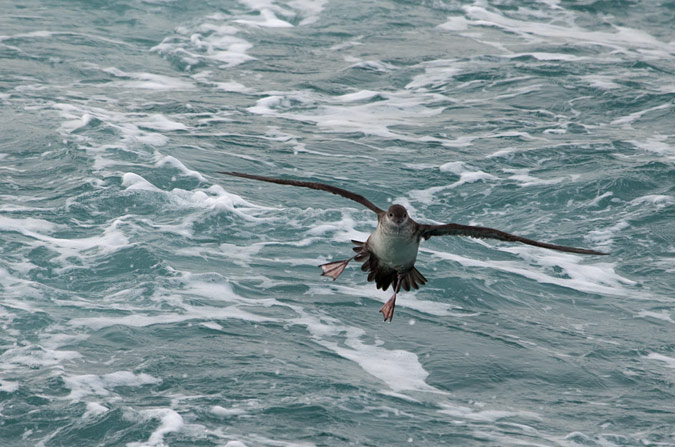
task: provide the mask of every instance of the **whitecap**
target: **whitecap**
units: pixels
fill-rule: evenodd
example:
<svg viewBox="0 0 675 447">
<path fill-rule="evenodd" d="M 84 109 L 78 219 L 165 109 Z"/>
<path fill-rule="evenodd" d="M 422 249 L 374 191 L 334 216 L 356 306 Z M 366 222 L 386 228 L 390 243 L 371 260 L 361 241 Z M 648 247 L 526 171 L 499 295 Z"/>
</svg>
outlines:
<svg viewBox="0 0 675 447">
<path fill-rule="evenodd" d="M 612 78 L 608 76 L 596 75 L 585 75 L 580 77 L 581 80 L 587 83 L 592 87 L 604 90 L 612 90 L 617 89 L 623 87 L 615 82 Z"/>
<path fill-rule="evenodd" d="M 335 325 L 336 320 L 328 317 L 316 317 L 304 313 L 301 317 L 293 320 L 293 324 L 305 326 L 317 343 L 333 351 L 342 357 L 356 363 L 367 373 L 383 382 L 390 389 L 395 392 L 408 391 L 418 391 L 438 393 L 444 393 L 440 390 L 425 383 L 429 373 L 423 368 L 415 354 L 408 351 L 397 349 L 390 350 L 376 344 L 367 344 L 361 341 L 361 337 L 365 335 L 364 331 L 359 328 Z M 335 336 L 339 334 L 345 334 L 345 339 L 343 343 L 326 340 L 325 337 Z"/>
<path fill-rule="evenodd" d="M 70 138 L 75 138 L 79 141 L 89 143 L 89 139 L 83 135 L 72 134 L 90 123 L 96 118 L 110 128 L 121 134 L 124 145 L 136 143 L 158 146 L 166 144 L 169 138 L 159 133 L 140 130 L 136 123 L 149 115 L 143 114 L 118 112 L 98 107 L 60 103 L 56 103 L 52 105 L 66 120 L 61 125 L 59 130 Z M 104 145 L 96 144 L 93 148 L 90 144 L 83 144 L 85 149 L 94 153 L 96 157 L 100 158 L 106 149 L 116 149 L 120 146 L 112 145 Z M 97 163 L 104 165 L 109 161 L 96 159 Z M 152 125 L 152 119 L 145 121 Z"/>
<path fill-rule="evenodd" d="M 242 441 L 234 440 L 227 442 L 224 447 L 248 447 Z"/>
<path fill-rule="evenodd" d="M 453 77 L 461 72 L 459 60 L 454 59 L 441 59 L 422 63 L 417 66 L 424 69 L 424 73 L 415 75 L 409 83 L 404 87 L 407 89 L 418 89 L 425 87 L 435 88 L 447 84 Z"/>
<path fill-rule="evenodd" d="M 134 173 L 124 173 L 122 176 L 122 184 L 126 189 L 131 191 L 138 190 L 156 192 L 163 192 L 162 190 L 156 187 L 139 175 Z"/>
<path fill-rule="evenodd" d="M 575 254 L 546 252 L 542 250 L 526 247 L 500 248 L 505 251 L 516 253 L 536 265 L 550 269 L 559 268 L 565 273 L 567 277 L 552 276 L 532 266 L 528 267 L 519 262 L 511 261 L 485 261 L 477 260 L 450 253 L 436 251 L 424 248 L 420 250 L 429 253 L 438 258 L 455 262 L 467 267 L 476 267 L 499 270 L 515 274 L 542 283 L 552 284 L 586 293 L 590 293 L 642 297 L 638 292 L 632 293 L 623 285 L 636 285 L 635 281 L 622 277 L 614 271 L 614 264 L 606 262 L 597 262 L 593 264 L 579 264 L 580 256 Z"/>
<path fill-rule="evenodd" d="M 157 90 L 189 90 L 195 88 L 192 82 L 164 75 L 142 72 L 125 72 L 115 67 L 101 68 L 101 70 L 118 78 L 127 78 L 131 80 L 115 81 L 111 84 L 118 87 Z"/>
<path fill-rule="evenodd" d="M 597 45 L 606 46 L 617 50 L 638 49 L 651 50 L 662 57 L 672 54 L 674 50 L 673 45 L 662 42 L 646 32 L 640 30 L 614 25 L 613 32 L 597 31 L 590 31 L 571 23 L 565 26 L 535 21 L 518 20 L 507 17 L 496 12 L 492 12 L 480 6 L 464 6 L 465 14 L 472 19 L 468 22 L 474 26 L 496 27 L 523 37 L 534 43 L 544 40 L 549 41 L 556 39 L 565 42 L 573 42 L 585 45 Z"/>
<path fill-rule="evenodd" d="M 83 375 L 63 376 L 64 385 L 72 391 L 67 398 L 74 401 L 80 401 L 83 397 L 91 395 L 100 396 L 109 396 L 112 388 L 121 387 L 139 387 L 147 385 L 160 384 L 162 380 L 145 373 L 135 374 L 129 371 L 119 371 L 102 375 L 89 374 Z"/>
<path fill-rule="evenodd" d="M 520 187 L 526 187 L 540 185 L 547 185 L 560 183 L 568 179 L 564 177 L 550 178 L 545 180 L 530 175 L 530 170 L 525 168 L 520 169 L 505 169 L 502 171 L 514 174 L 508 177 L 508 179 L 518 182 Z"/>
<path fill-rule="evenodd" d="M 256 59 L 246 53 L 254 46 L 243 38 L 234 36 L 241 31 L 236 27 L 222 22 L 231 17 L 219 14 L 214 14 L 207 19 L 217 21 L 221 23 L 215 23 L 205 22 L 193 29 L 181 27 L 177 29 L 178 34 L 174 36 L 165 38 L 162 42 L 150 50 L 177 57 L 189 66 L 196 64 L 201 61 L 222 63 L 229 67 L 235 66 Z"/>
<path fill-rule="evenodd" d="M 0 392 L 11 393 L 16 392 L 20 388 L 20 384 L 17 382 L 12 381 L 0 380 Z"/>
<path fill-rule="evenodd" d="M 397 308 L 407 308 L 424 314 L 438 316 L 449 316 L 461 318 L 474 317 L 479 315 L 479 313 L 472 313 L 452 312 L 452 309 L 462 310 L 462 309 L 447 303 L 419 299 L 416 292 L 406 293 L 405 299 L 399 299 L 396 304 Z M 365 297 L 384 303 L 389 299 L 389 295 L 379 290 L 373 288 L 372 284 L 365 284 L 357 286 L 345 286 L 331 283 L 328 289 L 326 286 L 312 287 L 305 293 L 312 295 L 313 294 L 323 294 L 336 292 L 342 295 L 347 295 L 360 298 Z"/>
<path fill-rule="evenodd" d="M 268 92 L 266 97 L 257 100 L 256 105 L 247 109 L 250 113 L 274 116 L 305 122 L 315 123 L 318 127 L 334 132 L 360 132 L 364 134 L 418 142 L 421 138 L 390 131 L 391 126 L 417 126 L 420 119 L 436 116 L 443 112 L 443 107 L 430 107 L 426 105 L 432 95 L 422 95 L 406 91 L 401 91 L 385 94 L 381 92 L 382 100 L 367 103 L 351 101 L 346 104 L 339 96 L 326 96 L 306 91 L 294 92 Z M 292 111 L 296 104 L 303 105 L 301 113 Z M 313 106 L 312 113 L 303 112 L 308 106 Z"/>
<path fill-rule="evenodd" d="M 240 19 L 234 20 L 234 22 L 246 25 L 259 26 L 263 27 L 278 28 L 290 28 L 294 26 L 290 23 L 280 19 L 275 15 L 273 11 L 267 8 L 259 9 L 260 14 L 257 19 Z"/>
<path fill-rule="evenodd" d="M 221 417 L 230 417 L 243 415 L 247 413 L 244 409 L 236 407 L 232 408 L 225 408 L 216 404 L 215 406 L 211 407 L 210 412 L 215 415 Z"/>
<path fill-rule="evenodd" d="M 636 112 L 630 114 L 613 120 L 610 124 L 613 125 L 626 125 L 638 120 L 647 114 L 656 111 L 668 109 L 672 107 L 672 103 L 667 103 L 652 107 Z"/>
<path fill-rule="evenodd" d="M 97 417 L 108 412 L 110 410 L 103 405 L 97 402 L 87 402 L 86 406 L 86 410 L 82 417 L 84 419 L 89 419 Z"/>
<path fill-rule="evenodd" d="M 156 166 L 164 166 L 168 165 L 180 171 L 183 175 L 190 176 L 194 177 L 203 182 L 207 182 L 203 175 L 196 171 L 188 169 L 181 161 L 172 156 L 164 156 L 156 152 L 155 156 L 156 162 Z"/>
<path fill-rule="evenodd" d="M 636 147 L 642 150 L 654 153 L 661 156 L 666 157 L 664 159 L 675 160 L 675 145 L 667 143 L 666 141 L 669 137 L 662 135 L 652 135 L 641 140 L 629 140 L 628 142 L 632 144 Z"/>
<path fill-rule="evenodd" d="M 599 247 L 603 247 L 606 248 L 611 246 L 615 235 L 625 229 L 630 227 L 630 225 L 626 220 L 622 219 L 615 224 L 609 227 L 592 230 L 585 236 L 585 239 L 591 241 Z"/>
<path fill-rule="evenodd" d="M 312 24 L 318 21 L 321 13 L 328 2 L 328 0 L 292 0 L 288 2 L 288 6 L 292 7 L 304 17 L 299 24 L 303 26 Z"/>
<path fill-rule="evenodd" d="M 656 353 L 649 353 L 646 357 L 647 359 L 652 360 L 656 360 L 665 363 L 665 365 L 669 368 L 675 368 L 675 358 Z"/>
<path fill-rule="evenodd" d="M 188 128 L 183 124 L 169 119 L 164 115 L 156 113 L 154 114 L 148 115 L 141 120 L 136 121 L 136 124 L 141 127 L 164 131 L 187 130 Z"/>
<path fill-rule="evenodd" d="M 530 419 L 541 420 L 540 414 L 528 411 L 516 411 L 494 410 L 482 410 L 476 411 L 468 407 L 461 406 L 445 403 L 440 403 L 441 409 L 437 412 L 455 417 L 457 417 L 482 422 L 496 422 L 502 419 L 516 417 Z"/>
<path fill-rule="evenodd" d="M 156 408 L 158 409 L 139 410 L 134 416 L 129 415 L 136 421 L 136 414 L 146 421 L 153 420 L 157 420 L 161 423 L 152 433 L 146 442 L 135 442 L 127 443 L 127 447 L 163 447 L 167 445 L 164 442 L 164 436 L 170 433 L 179 432 L 184 428 L 185 424 L 181 415 L 173 409 L 167 408 Z"/>
<path fill-rule="evenodd" d="M 66 361 L 74 360 L 82 357 L 80 353 L 75 351 L 57 350 L 48 349 L 38 345 L 30 345 L 7 349 L 0 357 L 3 364 L 3 368 L 7 369 L 8 365 L 17 365 L 26 366 L 31 368 L 50 367 L 59 365 Z"/>
<path fill-rule="evenodd" d="M 437 26 L 438 28 L 451 31 L 466 31 L 471 23 L 463 16 L 448 16 L 446 22 Z"/>
<path fill-rule="evenodd" d="M 355 68 L 379 72 L 389 72 L 396 69 L 397 67 L 391 64 L 387 63 L 377 60 L 361 60 L 361 59 L 349 56 L 345 56 L 345 61 L 352 64 L 347 68 Z"/>
<path fill-rule="evenodd" d="M 210 306 L 193 306 L 183 305 L 184 309 L 184 313 L 166 314 L 157 314 L 155 315 L 136 312 L 132 315 L 120 317 L 84 317 L 71 319 L 68 324 L 74 326 L 82 326 L 87 327 L 93 330 L 99 330 L 108 327 L 119 325 L 134 327 L 146 327 L 154 325 L 182 323 L 182 322 L 198 320 L 219 320 L 234 319 L 258 323 L 267 322 L 274 322 L 278 320 L 262 316 L 243 310 L 235 306 L 218 307 Z"/>
<path fill-rule="evenodd" d="M 482 171 L 472 171 L 467 168 L 464 162 L 457 161 L 443 164 L 438 168 L 442 172 L 449 172 L 460 177 L 457 181 L 449 185 L 438 186 L 420 190 L 411 190 L 408 196 L 417 201 L 426 204 L 432 204 L 436 195 L 444 190 L 456 188 L 464 184 L 482 181 L 489 181 L 498 179 L 496 176 Z"/>
<path fill-rule="evenodd" d="M 667 195 L 653 194 L 639 197 L 635 199 L 631 200 L 630 205 L 641 205 L 650 204 L 654 206 L 658 209 L 667 206 L 675 204 L 675 197 Z"/>
<path fill-rule="evenodd" d="M 23 233 L 27 231 L 31 232 L 52 233 L 58 230 L 63 230 L 65 226 L 42 219 L 30 217 L 27 217 L 19 219 L 0 215 L 0 230 L 5 231 L 13 231 Z"/>
<path fill-rule="evenodd" d="M 639 318 L 643 318 L 648 319 L 650 318 L 668 322 L 671 323 L 675 323 L 675 321 L 671 316 L 671 312 L 667 310 L 663 310 L 659 312 L 645 310 L 641 310 L 636 316 Z"/>
</svg>

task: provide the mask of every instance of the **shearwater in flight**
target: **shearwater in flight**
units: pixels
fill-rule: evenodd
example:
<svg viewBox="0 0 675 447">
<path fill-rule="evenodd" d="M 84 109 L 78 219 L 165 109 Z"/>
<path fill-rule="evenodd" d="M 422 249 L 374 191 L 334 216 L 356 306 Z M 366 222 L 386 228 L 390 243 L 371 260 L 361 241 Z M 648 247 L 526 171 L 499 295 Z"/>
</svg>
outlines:
<svg viewBox="0 0 675 447">
<path fill-rule="evenodd" d="M 352 240 L 356 254 L 349 259 L 327 263 L 319 266 L 322 270 L 322 276 L 328 276 L 336 280 L 351 260 L 363 262 L 361 269 L 368 272 L 368 281 L 375 281 L 378 289 L 386 290 L 391 284 L 395 293 L 380 310 L 384 317 L 384 321 L 393 319 L 396 297 L 401 287 L 407 291 L 425 284 L 428 280 L 414 267 L 421 239 L 426 240 L 433 236 L 455 235 L 522 243 L 534 246 L 574 253 L 596 255 L 604 255 L 608 254 L 592 250 L 570 247 L 541 242 L 485 227 L 464 225 L 452 223 L 441 225 L 430 225 L 418 223 L 409 217 L 406 210 L 402 205 L 394 204 L 384 211 L 361 195 L 331 185 L 314 182 L 291 180 L 234 172 L 218 172 L 227 175 L 280 184 L 296 186 L 326 191 L 358 202 L 377 214 L 378 222 L 376 229 L 365 242 Z"/>
</svg>

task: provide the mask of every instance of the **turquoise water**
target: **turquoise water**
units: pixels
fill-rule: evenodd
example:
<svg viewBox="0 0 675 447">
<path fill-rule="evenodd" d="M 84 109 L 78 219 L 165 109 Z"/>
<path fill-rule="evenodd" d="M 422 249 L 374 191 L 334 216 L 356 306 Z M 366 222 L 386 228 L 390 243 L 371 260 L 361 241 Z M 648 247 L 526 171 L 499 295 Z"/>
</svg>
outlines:
<svg viewBox="0 0 675 447">
<path fill-rule="evenodd" d="M 0 27 L 0 446 L 440 446 L 675 446 L 675 26 L 675 5 L 666 1 L 337 1 L 333 0 L 149 1 L 56 1 L 4 2 Z M 373 213 L 355 203 L 326 193 L 220 176 L 220 169 L 326 182 L 358 192 L 382 207 L 401 202 L 419 222 L 485 225 L 543 241 L 611 252 L 607 257 L 582 256 L 499 242 L 446 237 L 424 241 L 416 266 L 430 281 L 420 291 L 401 293 L 392 324 L 384 324 L 378 310 L 391 294 L 377 289 L 354 264 L 334 283 L 319 275 L 318 264 L 351 256 L 351 239 L 365 240 L 376 224 Z"/>
</svg>

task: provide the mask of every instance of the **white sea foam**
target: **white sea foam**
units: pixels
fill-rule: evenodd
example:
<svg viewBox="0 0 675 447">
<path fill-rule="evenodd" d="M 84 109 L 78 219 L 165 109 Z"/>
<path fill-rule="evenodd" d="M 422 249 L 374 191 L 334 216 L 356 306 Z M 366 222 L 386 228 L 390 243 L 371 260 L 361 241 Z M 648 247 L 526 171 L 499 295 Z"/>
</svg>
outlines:
<svg viewBox="0 0 675 447">
<path fill-rule="evenodd" d="M 234 20 L 234 22 L 246 25 L 258 26 L 276 28 L 289 28 L 294 26 L 292 24 L 284 20 L 279 19 L 272 10 L 267 8 L 259 9 L 260 14 L 257 18 L 239 19 Z M 248 3 L 252 3 L 251 2 L 244 0 Z"/>
<path fill-rule="evenodd" d="M 363 60 L 350 56 L 345 56 L 344 58 L 346 62 L 353 64 L 347 68 L 356 68 L 373 71 L 386 73 L 397 69 L 397 67 L 391 64 L 387 63 L 377 60 Z"/>
<path fill-rule="evenodd" d="M 96 330 L 115 325 L 121 325 L 133 327 L 145 327 L 158 324 L 173 324 L 188 321 L 211 322 L 215 320 L 233 319 L 247 321 L 254 323 L 275 322 L 280 321 L 275 318 L 258 315 L 252 311 L 256 308 L 277 306 L 289 308 L 297 311 L 296 306 L 285 304 L 273 298 L 248 299 L 235 293 L 231 285 L 219 277 L 213 278 L 213 275 L 201 275 L 176 271 L 175 275 L 180 276 L 180 284 L 168 288 L 158 287 L 156 291 L 150 300 L 154 302 L 167 302 L 171 307 L 173 311 L 159 313 L 154 309 L 134 309 L 132 313 L 122 316 L 97 316 L 73 318 L 67 323 L 71 326 L 78 327 L 86 327 Z M 207 300 L 219 304 L 207 305 L 190 304 L 196 296 L 201 301 Z M 124 299 L 125 295 L 121 295 L 119 299 Z"/>
<path fill-rule="evenodd" d="M 494 410 L 479 410 L 477 411 L 469 407 L 455 405 L 446 403 L 441 403 L 441 409 L 437 412 L 455 417 L 482 422 L 495 422 L 502 419 L 515 417 L 528 419 L 541 420 L 541 417 L 536 413 L 528 411 L 516 411 Z"/>
<path fill-rule="evenodd" d="M 174 157 L 172 156 L 164 156 L 158 153 L 155 156 L 156 162 L 156 166 L 164 166 L 169 165 L 178 170 L 184 175 L 194 177 L 203 182 L 207 182 L 206 178 L 197 171 L 186 168 L 184 164 Z"/>
<path fill-rule="evenodd" d="M 188 128 L 184 124 L 168 119 L 165 115 L 159 114 L 151 114 L 140 120 L 136 122 L 139 127 L 149 128 L 151 129 L 164 131 L 187 130 Z"/>
<path fill-rule="evenodd" d="M 632 123 L 640 119 L 645 115 L 655 111 L 665 110 L 670 108 L 674 105 L 669 102 L 667 103 L 645 109 L 614 120 L 609 124 L 614 125 L 627 125 Z"/>
<path fill-rule="evenodd" d="M 34 282 L 30 280 L 15 276 L 2 266 L 0 266 L 0 285 L 3 289 L 3 297 L 2 306 L 27 312 L 33 313 L 40 310 L 32 306 L 27 299 L 38 299 L 43 298 L 43 293 L 40 287 Z"/>
<path fill-rule="evenodd" d="M 300 15 L 304 17 L 300 22 L 301 26 L 312 24 L 318 21 L 321 13 L 328 2 L 328 0 L 290 0 L 287 5 L 293 8 L 300 13 Z"/>
<path fill-rule="evenodd" d="M 461 72 L 459 61 L 454 59 L 442 59 L 426 62 L 419 64 L 419 67 L 424 69 L 424 73 L 415 75 L 409 83 L 404 87 L 407 89 L 436 88 L 447 84 L 453 77 Z"/>
<path fill-rule="evenodd" d="M 342 357 L 358 364 L 364 371 L 383 382 L 390 389 L 395 392 L 408 391 L 419 391 L 439 393 L 443 392 L 427 384 L 425 380 L 428 375 L 414 353 L 396 349 L 390 350 L 376 344 L 366 344 L 361 339 L 366 332 L 359 328 L 338 325 L 336 321 L 327 317 L 316 317 L 303 312 L 302 316 L 293 320 L 293 324 L 305 326 L 316 341 L 318 343 L 330 349 Z M 343 343 L 339 343 L 326 339 L 339 334 L 345 334 L 345 339 Z"/>
<path fill-rule="evenodd" d="M 108 412 L 109 410 L 107 407 L 97 402 L 87 402 L 86 407 L 86 412 L 82 416 L 83 419 L 88 419 L 95 418 L 99 416 Z"/>
<path fill-rule="evenodd" d="M 227 92 L 244 93 L 252 93 L 254 90 L 251 88 L 245 86 L 245 85 L 235 81 L 230 81 L 226 82 L 214 82 L 214 85 L 219 89 Z"/>
<path fill-rule="evenodd" d="M 262 316 L 243 310 L 235 306 L 218 307 L 210 306 L 193 306 L 183 305 L 184 309 L 182 313 L 170 314 L 160 314 L 154 315 L 138 313 L 122 317 L 87 317 L 75 318 L 69 321 L 69 325 L 87 327 L 93 330 L 97 330 L 116 325 L 120 325 L 132 327 L 144 327 L 162 324 L 173 324 L 187 321 L 202 320 L 218 320 L 235 319 L 259 323 L 264 322 L 273 322 L 277 319 Z"/>
<path fill-rule="evenodd" d="M 11 393 L 18 391 L 20 387 L 20 386 L 19 382 L 0 380 L 0 392 Z"/>
<path fill-rule="evenodd" d="M 667 310 L 663 310 L 659 312 L 643 310 L 641 310 L 637 315 L 638 318 L 644 318 L 648 319 L 650 318 L 665 321 L 671 323 L 675 323 L 671 315 L 671 312 Z"/>
<path fill-rule="evenodd" d="M 157 90 L 189 90 L 195 88 L 194 84 L 189 81 L 164 75 L 142 72 L 125 72 L 115 67 L 101 68 L 101 70 L 118 78 L 125 78 L 125 81 L 116 81 L 112 84 L 118 87 Z"/>
<path fill-rule="evenodd" d="M 675 49 L 672 43 L 663 43 L 651 35 L 643 31 L 631 28 L 613 25 L 613 32 L 599 31 L 590 31 L 571 23 L 565 25 L 557 25 L 535 21 L 521 20 L 510 18 L 496 12 L 492 12 L 480 6 L 464 6 L 464 10 L 470 19 L 469 24 L 473 26 L 496 27 L 523 37 L 532 42 L 545 41 L 550 44 L 554 39 L 563 42 L 573 42 L 577 44 L 606 46 L 617 50 L 636 49 L 651 50 L 656 55 L 665 56 L 673 53 Z"/>
<path fill-rule="evenodd" d="M 614 83 L 614 78 L 608 76 L 598 75 L 585 75 L 580 77 L 581 80 L 589 84 L 590 86 L 604 90 L 610 90 L 617 89 L 623 87 L 615 82 Z"/>
<path fill-rule="evenodd" d="M 613 192 L 609 191 L 606 192 L 598 196 L 592 200 L 588 203 L 588 207 L 591 207 L 598 206 L 601 201 L 606 198 L 613 196 Z"/>
<path fill-rule="evenodd" d="M 519 186 L 526 187 L 538 185 L 547 185 L 560 183 L 568 179 L 564 177 L 550 178 L 545 180 L 529 175 L 530 170 L 524 168 L 522 169 L 504 169 L 504 171 L 513 174 L 507 178 L 513 180 L 519 183 Z"/>
<path fill-rule="evenodd" d="M 621 219 L 615 224 L 609 227 L 592 230 L 584 237 L 598 246 L 606 249 L 612 245 L 614 237 L 623 230 L 630 227 L 630 224 L 625 219 Z"/>
<path fill-rule="evenodd" d="M 471 22 L 463 16 L 449 16 L 446 22 L 442 24 L 438 25 L 438 28 L 451 31 L 463 31 L 467 30 Z"/>
<path fill-rule="evenodd" d="M 11 365 L 16 365 L 25 366 L 33 368 L 47 367 L 51 367 L 59 365 L 66 361 L 73 360 L 81 357 L 80 353 L 75 351 L 57 350 L 50 350 L 38 345 L 23 346 L 7 349 L 0 357 L 2 364 L 0 368 L 5 369 L 9 369 Z"/>
<path fill-rule="evenodd" d="M 452 309 L 460 309 L 448 303 L 439 302 L 419 299 L 416 292 L 406 293 L 405 297 L 397 300 L 396 308 L 405 308 L 429 315 L 442 316 L 450 316 L 460 318 L 465 318 L 478 316 L 478 313 L 472 313 L 452 312 Z M 365 284 L 357 286 L 345 286 L 337 284 L 331 284 L 328 288 L 324 286 L 311 287 L 306 293 L 311 295 L 314 294 L 325 294 L 334 291 L 341 295 L 345 295 L 359 297 L 366 297 L 384 303 L 389 299 L 390 294 L 374 288 L 372 284 Z"/>
<path fill-rule="evenodd" d="M 236 36 L 241 31 L 236 27 L 226 22 L 232 17 L 220 14 L 213 14 L 203 23 L 192 29 L 181 27 L 177 29 L 177 35 L 165 38 L 162 42 L 150 50 L 180 58 L 188 67 L 201 61 L 208 63 L 223 63 L 229 68 L 256 59 L 246 53 L 252 48 L 252 44 L 244 39 Z"/>
<path fill-rule="evenodd" d="M 237 407 L 233 408 L 225 408 L 218 405 L 212 406 L 210 412 L 215 415 L 221 417 L 230 417 L 243 415 L 247 413 L 246 410 Z"/>
<path fill-rule="evenodd" d="M 465 163 L 459 161 L 455 162 L 449 162 L 442 165 L 438 168 L 442 172 L 449 172 L 460 177 L 457 181 L 449 185 L 432 187 L 422 190 L 411 190 L 408 195 L 413 199 L 426 204 L 432 204 L 436 195 L 441 192 L 448 189 L 452 189 L 467 183 L 472 183 L 480 181 L 488 181 L 498 179 L 494 175 L 480 171 L 475 171 L 467 169 Z"/>
<path fill-rule="evenodd" d="M 646 357 L 647 359 L 652 360 L 656 360 L 665 363 L 666 366 L 670 368 L 675 368 L 675 358 L 656 353 L 649 353 Z"/>
<path fill-rule="evenodd" d="M 64 376 L 63 379 L 65 386 L 72 390 L 68 398 L 74 401 L 80 401 L 83 397 L 91 395 L 98 396 L 109 396 L 111 393 L 111 389 L 119 387 L 139 387 L 161 383 L 162 380 L 145 373 L 135 374 L 129 371 L 119 371 L 102 375 L 97 375 L 91 374 L 71 376 Z"/>
<path fill-rule="evenodd" d="M 373 345 L 366 344 L 355 338 L 348 338 L 345 342 L 345 346 L 330 342 L 321 342 L 324 346 L 328 347 L 341 356 L 355 362 L 368 373 L 384 382 L 390 388 L 396 392 L 405 391 L 416 391 L 439 392 L 436 388 L 430 386 L 424 381 L 429 374 L 423 368 L 414 353 L 398 349 L 390 350 Z"/>
<path fill-rule="evenodd" d="M 201 208 L 207 210 L 225 210 L 249 221 L 264 220 L 269 220 L 269 218 L 256 218 L 252 213 L 263 210 L 271 210 L 272 208 L 263 207 L 244 200 L 241 196 L 227 192 L 220 185 L 213 185 L 205 189 L 185 190 L 178 188 L 167 191 L 158 188 L 136 173 L 124 173 L 122 177 L 122 184 L 127 191 L 138 192 L 146 191 L 163 195 L 168 200 L 177 208 Z M 178 162 L 175 166 L 183 166 L 186 173 L 194 173 L 191 175 L 202 177 L 198 172 L 188 170 L 177 160 L 159 158 L 168 163 Z M 186 232 L 182 228 L 181 233 Z"/>
<path fill-rule="evenodd" d="M 149 115 L 132 113 L 128 114 L 102 108 L 83 105 L 57 103 L 52 105 L 66 120 L 61 125 L 60 130 L 63 134 L 85 142 L 89 141 L 86 136 L 72 134 L 76 131 L 86 126 L 94 119 L 100 120 L 107 126 L 122 135 L 122 146 L 131 146 L 138 143 L 156 146 L 165 145 L 169 138 L 161 134 L 140 129 L 136 123 Z M 120 146 L 97 145 L 93 147 L 85 145 L 86 149 L 92 152 L 97 157 L 102 157 L 106 149 L 110 148 L 114 149 Z M 100 161 L 104 166 L 106 162 Z M 153 124 L 150 119 L 148 123 Z"/>
<path fill-rule="evenodd" d="M 580 264 L 578 255 L 546 251 L 527 247 L 502 248 L 503 250 L 516 253 L 534 264 L 528 267 L 519 262 L 511 261 L 484 261 L 472 259 L 450 253 L 434 251 L 425 248 L 420 250 L 442 259 L 456 262 L 466 267 L 476 267 L 499 270 L 515 274 L 542 283 L 552 284 L 588 293 L 593 293 L 639 297 L 639 293 L 631 291 L 624 286 L 635 286 L 636 282 L 623 277 L 614 271 L 614 264 L 606 262 L 597 262 L 593 264 Z M 541 270 L 541 266 L 549 269 L 560 268 L 568 277 L 560 277 L 550 275 Z"/>
<path fill-rule="evenodd" d="M 364 241 L 368 238 L 369 233 L 358 231 L 355 228 L 356 223 L 350 215 L 344 215 L 340 221 L 333 222 L 316 225 L 309 229 L 306 233 L 312 236 L 323 236 L 329 233 L 333 233 L 332 240 L 339 242 L 344 242 L 352 240 L 359 240 Z"/>
<path fill-rule="evenodd" d="M 137 442 L 127 443 L 127 447 L 165 447 L 164 436 L 170 433 L 180 432 L 185 426 L 184 420 L 180 414 L 172 409 L 168 408 L 158 408 L 154 409 L 142 410 L 137 412 L 138 416 L 145 420 L 157 420 L 161 423 L 150 436 L 146 442 Z"/>
<path fill-rule="evenodd" d="M 525 53 L 516 53 L 507 55 L 506 57 L 511 58 L 516 58 L 528 56 L 536 59 L 540 61 L 554 61 L 577 62 L 589 59 L 588 58 L 562 53 L 531 52 Z"/>
<path fill-rule="evenodd" d="M 69 257 L 85 258 L 93 256 L 98 256 L 111 253 L 126 247 L 131 246 L 129 240 L 121 228 L 124 223 L 124 218 L 114 220 L 104 229 L 102 234 L 88 237 L 67 239 L 44 236 L 36 233 L 26 233 L 45 243 L 52 248 L 58 248 L 60 255 L 55 259 L 65 263 Z"/>
<path fill-rule="evenodd" d="M 377 95 L 378 101 L 362 102 L 348 97 L 346 102 L 340 100 L 341 96 L 327 97 L 312 92 L 299 91 L 295 92 L 268 92 L 267 96 L 257 100 L 256 105 L 247 109 L 251 113 L 285 118 L 305 122 L 314 123 L 320 128 L 335 132 L 360 132 L 364 134 L 413 141 L 418 141 L 420 137 L 412 137 L 390 130 L 391 126 L 417 126 L 421 118 L 437 116 L 444 111 L 442 107 L 430 107 L 425 104 L 427 96 L 405 91 Z M 296 104 L 302 104 L 304 109 L 312 106 L 312 113 L 298 112 L 292 111 Z"/>
<path fill-rule="evenodd" d="M 23 233 L 27 231 L 29 232 L 52 233 L 58 230 L 66 228 L 62 225 L 56 224 L 43 219 L 28 217 L 19 219 L 0 215 L 0 230 L 5 231 L 11 231 Z"/>
<path fill-rule="evenodd" d="M 135 190 L 147 191 L 156 192 L 161 192 L 163 191 L 156 187 L 139 175 L 134 173 L 125 173 L 122 177 L 122 185 L 128 190 L 134 191 Z"/>
<path fill-rule="evenodd" d="M 228 441 L 224 446 L 225 447 L 246 447 L 248 446 L 241 441 L 235 440 L 232 441 Z"/>
<path fill-rule="evenodd" d="M 675 160 L 675 145 L 667 142 L 669 137 L 662 135 L 653 135 L 642 140 L 629 140 L 628 142 L 642 150 L 654 153 L 664 157 L 666 159 Z"/>
</svg>

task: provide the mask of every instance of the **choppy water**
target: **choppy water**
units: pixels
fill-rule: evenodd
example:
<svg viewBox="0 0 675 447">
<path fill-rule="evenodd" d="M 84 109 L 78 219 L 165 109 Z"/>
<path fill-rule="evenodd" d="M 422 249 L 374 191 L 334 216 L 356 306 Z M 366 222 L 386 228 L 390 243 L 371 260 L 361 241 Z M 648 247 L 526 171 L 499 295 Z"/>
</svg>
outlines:
<svg viewBox="0 0 675 447">
<path fill-rule="evenodd" d="M 675 445 L 675 26 L 673 1 L 337 1 L 333 0 L 145 1 L 3 2 L 0 36 L 0 446 L 440 446 L 556 446 Z M 319 192 L 218 176 L 223 169 L 328 182 L 363 194 L 383 208 L 391 201 L 405 204 L 418 221 L 485 225 L 545 241 L 611 251 L 611 257 L 587 257 L 489 241 L 438 237 L 424 243 L 417 265 L 430 281 L 421 291 L 400 294 L 393 324 L 383 324 L 378 310 L 391 293 L 377 290 L 354 265 L 335 283 L 319 276 L 318 264 L 350 255 L 350 238 L 363 240 L 374 227 L 374 215 L 355 203 Z"/>
</svg>

